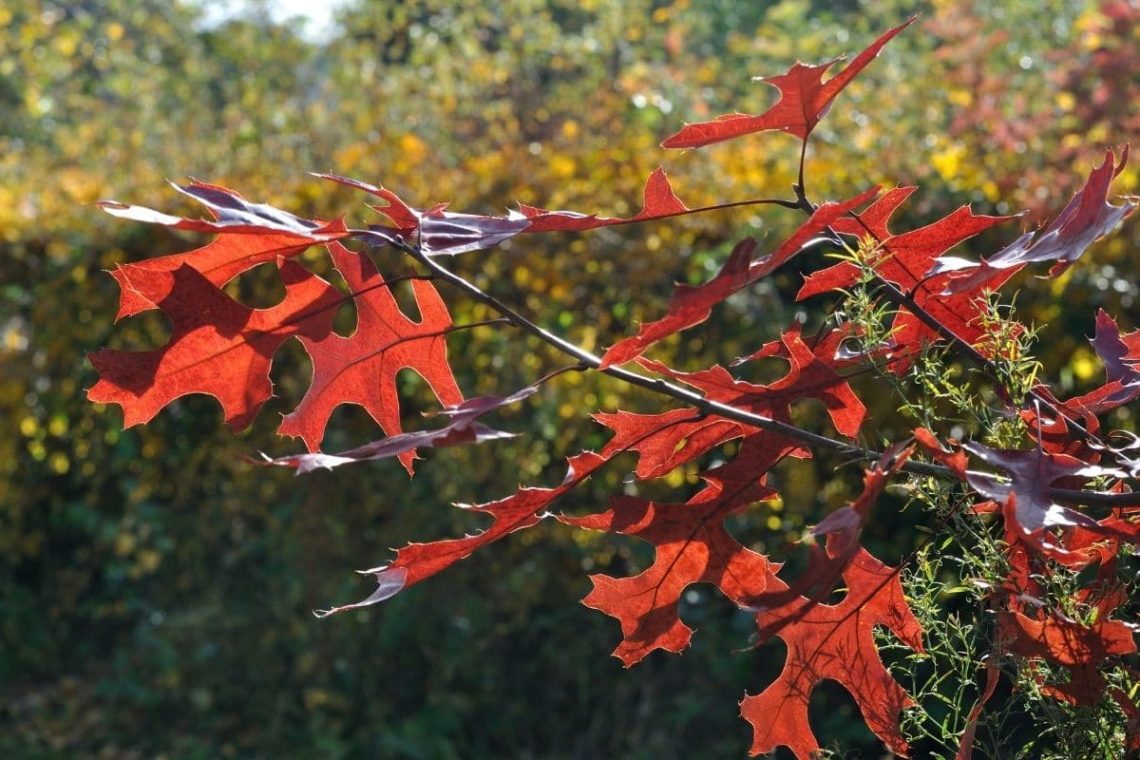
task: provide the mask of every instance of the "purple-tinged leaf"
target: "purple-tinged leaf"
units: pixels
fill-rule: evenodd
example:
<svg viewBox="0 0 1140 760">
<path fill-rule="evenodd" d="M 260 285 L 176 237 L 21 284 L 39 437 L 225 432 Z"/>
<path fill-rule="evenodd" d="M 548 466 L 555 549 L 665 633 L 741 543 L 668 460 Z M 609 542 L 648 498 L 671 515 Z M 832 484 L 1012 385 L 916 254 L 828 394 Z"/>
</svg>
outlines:
<svg viewBox="0 0 1140 760">
<path fill-rule="evenodd" d="M 945 293 L 960 293 L 984 287 L 1006 270 L 1016 270 L 1030 263 L 1055 262 L 1049 271 L 1049 276 L 1057 276 L 1077 261 L 1088 247 L 1111 231 L 1136 209 L 1138 201 L 1128 198 L 1119 206 L 1109 203 L 1107 199 L 1110 183 L 1125 168 L 1130 150 L 1126 147 L 1117 163 L 1112 150 L 1107 150 L 1102 164 L 1093 171 L 1086 182 L 1051 224 L 1038 233 L 1025 233 L 998 253 L 975 264 L 956 257 L 941 257 L 928 272 L 928 276 L 949 273 L 950 277 L 945 289 Z"/>
<path fill-rule="evenodd" d="M 1080 526 L 1094 531 L 1100 528 L 1096 520 L 1080 512 L 1056 503 L 1049 492 L 1053 483 L 1061 478 L 1076 477 L 1090 478 L 1103 476 L 1126 477 L 1124 471 L 1089 464 L 1069 455 L 1048 453 L 1040 449 L 1022 450 L 998 450 L 967 441 L 962 447 L 988 464 L 1003 469 L 1008 475 L 1008 481 L 989 473 L 967 472 L 967 481 L 979 493 L 1004 505 L 1012 494 L 1015 498 L 1014 507 L 1006 517 L 1013 520 L 1016 528 L 1037 546 L 1049 548 L 1048 537 L 1042 534 L 1050 528 Z"/>
<path fill-rule="evenodd" d="M 326 243 L 350 235 L 342 220 L 325 223 L 304 219 L 266 204 L 249 203 L 237 193 L 224 187 L 195 181 L 188 185 L 171 184 L 178 191 L 205 205 L 215 217 L 215 220 L 184 218 L 170 215 L 144 207 L 125 204 L 112 200 L 99 201 L 97 205 L 108 213 L 116 217 L 192 231 L 264 234 L 268 232 L 288 233 L 310 243 Z"/>
<path fill-rule="evenodd" d="M 397 434 L 346 451 L 330 454 L 316 452 L 272 458 L 265 457 L 264 464 L 291 467 L 301 474 L 320 469 L 332 469 L 345 464 L 393 458 L 420 448 L 436 448 L 510 438 L 516 434 L 499 431 L 477 422 L 477 418 L 492 411 L 518 402 L 536 393 L 537 386 L 529 386 L 508 397 L 488 396 L 476 397 L 440 412 L 452 419 L 446 426 L 436 429 Z"/>
</svg>

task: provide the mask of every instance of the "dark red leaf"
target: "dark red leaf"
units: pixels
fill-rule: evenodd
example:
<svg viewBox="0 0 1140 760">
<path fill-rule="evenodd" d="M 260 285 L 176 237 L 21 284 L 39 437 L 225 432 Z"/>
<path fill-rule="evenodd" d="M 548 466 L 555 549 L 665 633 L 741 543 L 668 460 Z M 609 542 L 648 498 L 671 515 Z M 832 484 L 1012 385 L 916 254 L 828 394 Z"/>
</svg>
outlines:
<svg viewBox="0 0 1140 760">
<path fill-rule="evenodd" d="M 808 345 L 801 336 L 801 328 L 797 323 L 778 340 L 762 349 L 763 355 L 786 359 L 789 364 L 788 374 L 768 385 L 757 385 L 736 379 L 725 369 L 718 365 L 706 370 L 690 373 L 679 372 L 660 363 L 642 358 L 638 361 L 648 369 L 667 376 L 703 391 L 707 398 L 734 406 L 782 422 L 790 422 L 790 405 L 805 398 L 817 398 L 824 403 L 837 430 L 848 437 L 856 435 L 866 413 L 866 409 L 844 378 L 834 370 L 837 360 L 830 344 L 817 342 L 815 347 Z"/>
<path fill-rule="evenodd" d="M 1121 477 L 1124 472 L 1089 464 L 1069 455 L 1049 453 L 1041 449 L 1021 450 L 998 450 L 968 441 L 961 446 L 988 464 L 1001 468 L 1008 473 L 1008 481 L 987 473 L 967 472 L 967 481 L 976 491 L 1002 505 L 1009 532 L 1032 548 L 1062 559 L 1067 551 L 1055 542 L 1050 531 L 1054 528 L 1081 527 L 1095 532 L 1105 530 L 1094 519 L 1078 511 L 1055 502 L 1050 492 L 1054 482 L 1061 478 L 1110 476 Z"/>
<path fill-rule="evenodd" d="M 1102 309 L 1097 314 L 1094 338 L 1091 342 L 1096 352 L 1105 365 L 1106 377 L 1102 386 L 1089 392 L 1065 401 L 1063 407 L 1081 415 L 1098 415 L 1130 402 L 1140 396 L 1140 329 L 1122 336 L 1116 321 Z"/>
<path fill-rule="evenodd" d="M 731 255 L 718 274 L 711 281 L 699 286 L 678 285 L 670 302 L 667 315 L 663 318 L 643 326 L 637 335 L 623 340 L 608 349 L 602 357 L 602 368 L 630 361 L 640 355 L 652 344 L 681 330 L 703 322 L 707 319 L 713 306 L 751 283 L 750 268 L 752 253 L 756 245 L 754 238 L 747 238 L 735 246 Z"/>
<path fill-rule="evenodd" d="M 655 503 L 632 497 L 615 498 L 607 512 L 583 517 L 560 516 L 561 521 L 580 527 L 635 536 L 655 545 L 655 563 L 637 576 L 621 579 L 605 575 L 590 576 L 594 586 L 582 603 L 620 620 L 624 640 L 613 652 L 628 668 L 655 650 L 679 652 L 688 646 L 693 631 L 679 619 L 677 608 L 682 593 L 693 583 L 712 583 L 738 605 L 745 606 L 764 590 L 772 568 L 767 558 L 743 547 L 725 530 L 724 518 L 776 493 L 763 484 L 763 476 L 788 450 L 773 437 L 762 434 L 746 439 L 737 458 L 723 467 L 702 474 L 707 486 L 684 504 Z"/>
<path fill-rule="evenodd" d="M 708 209 L 688 209 L 674 192 L 663 167 L 657 167 L 648 177 L 644 191 L 642 211 L 630 218 L 607 217 L 570 211 L 555 211 L 519 204 L 519 212 L 530 221 L 530 226 L 525 230 L 529 233 L 536 233 L 556 231 L 584 231 L 603 227 L 627 224 L 698 212 Z"/>
<path fill-rule="evenodd" d="M 1008 216 L 978 216 L 964 205 L 948 216 L 919 229 L 895 235 L 887 228 L 891 215 L 912 192 L 914 188 L 898 188 L 889 192 L 856 218 L 839 219 L 832 227 L 837 233 L 861 238 L 870 237 L 882 244 L 882 253 L 875 265 L 876 273 L 911 295 L 922 308 L 944 326 L 971 344 L 983 337 L 983 331 L 976 319 L 980 312 L 975 293 L 964 293 L 947 296 L 942 293 L 945 276 L 929 280 L 924 276 L 937 258 L 955 246 L 983 231 L 1012 219 Z M 859 269 L 847 261 L 809 275 L 797 296 L 799 300 L 828 291 L 850 287 L 858 282 Z M 892 338 L 899 346 L 919 346 L 923 342 L 937 339 L 937 334 L 907 310 L 901 310 L 892 327 Z M 990 285 L 995 289 L 1014 273 L 1010 269 Z M 893 370 L 904 371 L 907 364 L 901 362 L 891 365 Z"/>
<path fill-rule="evenodd" d="M 1044 690 L 1050 696 L 1077 705 L 1095 704 L 1103 696 L 1106 684 L 1097 667 L 1108 658 L 1130 654 L 1137 651 L 1133 638 L 1133 628 L 1118 620 L 1100 620 L 1089 626 L 1055 616 L 1036 621 L 1016 611 L 1001 613 L 998 620 L 999 634 L 1008 652 L 1026 657 L 1040 658 L 1070 670 L 1069 683 L 1048 685 Z"/>
<path fill-rule="evenodd" d="M 602 368 L 627 362 L 639 356 L 652 344 L 672 334 L 705 321 L 714 306 L 750 284 L 766 276 L 791 259 L 830 225 L 845 214 L 871 199 L 879 191 L 876 186 L 843 203 L 824 203 L 773 253 L 757 261 L 751 261 L 756 242 L 749 238 L 738 243 L 721 271 L 711 281 L 699 286 L 678 285 L 671 301 L 666 317 L 643 326 L 637 335 L 621 341 L 607 350 L 603 357 Z"/>
<path fill-rule="evenodd" d="M 826 550 L 815 543 L 810 548 L 810 555 L 807 568 L 790 586 L 784 586 L 782 590 L 766 593 L 756 598 L 752 603 L 757 609 L 778 608 L 787 609 L 792 600 L 800 600 L 803 610 L 815 604 L 831 593 L 852 559 L 859 550 L 861 533 L 873 507 L 892 477 L 897 474 L 912 452 L 913 446 L 896 445 L 882 455 L 880 460 L 864 473 L 864 487 L 859 497 L 853 502 L 829 514 L 809 532 L 813 538 L 826 537 Z M 788 617 L 775 625 L 780 626 L 794 621 L 797 615 L 789 613 Z M 776 631 L 771 630 L 764 633 L 769 636 Z"/>
</svg>

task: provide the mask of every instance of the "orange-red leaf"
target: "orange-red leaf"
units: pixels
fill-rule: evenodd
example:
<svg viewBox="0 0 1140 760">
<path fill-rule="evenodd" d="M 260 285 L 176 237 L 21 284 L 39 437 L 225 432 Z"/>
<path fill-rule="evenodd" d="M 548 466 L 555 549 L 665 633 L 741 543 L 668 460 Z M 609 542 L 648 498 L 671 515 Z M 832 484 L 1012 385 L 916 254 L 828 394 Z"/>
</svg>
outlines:
<svg viewBox="0 0 1140 760">
<path fill-rule="evenodd" d="M 620 620 L 623 639 L 613 653 L 629 668 L 655 650 L 679 652 L 688 646 L 693 631 L 679 619 L 677 607 L 684 590 L 693 583 L 714 583 L 729 599 L 744 607 L 765 589 L 772 567 L 767 558 L 745 548 L 725 530 L 724 518 L 747 507 L 750 503 L 774 496 L 775 492 L 763 485 L 763 474 L 788 453 L 788 447 L 780 442 L 778 437 L 761 434 L 746 439 L 737 458 L 727 465 L 703 474 L 707 486 L 684 504 L 656 503 L 633 497 L 617 497 L 606 512 L 582 517 L 559 517 L 563 522 L 586 528 L 636 536 L 655 545 L 655 562 L 641 574 L 625 579 L 598 574 L 590 577 L 594 587 L 582 603 Z"/>
<path fill-rule="evenodd" d="M 786 664 L 777 679 L 760 694 L 746 696 L 741 703 L 741 714 L 755 729 L 751 751 L 753 755 L 770 752 L 780 745 L 790 748 L 800 760 L 808 760 L 821 748 L 808 722 L 808 707 L 813 687 L 825 678 L 838 681 L 855 699 L 868 726 L 894 753 L 905 754 L 908 746 L 898 727 L 900 711 L 914 703 L 883 666 L 873 635 L 873 627 L 883 625 L 914 650 L 923 651 L 921 626 L 907 605 L 897 573 L 860 548 L 843 574 L 848 594 L 838 605 L 808 604 L 802 599 L 757 614 L 757 624 L 761 631 L 779 624 L 778 636 L 787 644 Z M 773 578 L 768 587 L 776 592 L 785 584 Z"/>
<path fill-rule="evenodd" d="M 90 400 L 118 404 L 123 408 L 125 427 L 148 421 L 166 404 L 186 394 L 203 393 L 216 397 L 223 407 L 227 423 L 236 429 L 246 427 L 272 393 L 269 372 L 273 354 L 284 341 L 294 336 L 316 341 L 331 334 L 333 315 L 342 298 L 330 285 L 295 262 L 280 260 L 278 264 L 287 289 L 282 303 L 267 309 L 251 309 L 229 298 L 197 270 L 186 264 L 172 270 L 138 268 L 119 271 L 132 292 L 145 302 L 157 304 L 170 318 L 173 332 L 167 345 L 159 349 L 137 352 L 104 349 L 89 355 L 101 379 L 87 392 Z"/>
<path fill-rule="evenodd" d="M 313 362 L 313 382 L 298 407 L 283 419 L 279 433 L 302 438 L 309 451 L 318 451 L 328 419 L 339 404 L 350 403 L 363 407 L 389 436 L 402 433 L 396 375 L 405 368 L 413 369 L 426 380 L 436 396 L 445 406 L 454 406 L 464 401 L 447 359 L 446 335 L 453 322 L 442 299 L 430 281 L 412 280 L 411 284 L 421 317 L 417 323 L 404 315 L 384 280 L 366 254 L 355 254 L 336 242 L 328 245 L 332 260 L 355 295 L 357 326 L 349 338 L 330 332 L 317 336 L 305 336 L 300 340 Z M 410 472 L 415 453 L 406 450 L 397 457 Z"/>
<path fill-rule="evenodd" d="M 630 361 L 639 356 L 652 344 L 672 334 L 705 321 L 714 306 L 745 287 L 769 274 L 792 258 L 830 225 L 845 214 L 869 200 L 879 191 L 874 187 L 842 203 L 829 202 L 821 205 L 775 252 L 757 261 L 751 261 L 756 242 L 749 238 L 738 243 L 722 269 L 713 279 L 699 286 L 678 285 L 670 303 L 666 317 L 642 326 L 637 335 L 624 339 L 608 349 L 602 359 L 602 368 Z"/>
<path fill-rule="evenodd" d="M 820 64 L 810 65 L 797 62 L 785 74 L 760 79 L 780 91 L 780 98 L 771 108 L 759 115 L 737 113 L 720 116 L 714 121 L 689 124 L 663 142 L 663 148 L 694 148 L 762 131 L 781 130 L 805 140 L 826 113 L 835 97 L 873 60 L 890 40 L 914 21 L 914 16 L 902 24 L 887 31 L 877 39 L 837 75 L 824 82 L 822 77 L 840 58 Z"/>
</svg>

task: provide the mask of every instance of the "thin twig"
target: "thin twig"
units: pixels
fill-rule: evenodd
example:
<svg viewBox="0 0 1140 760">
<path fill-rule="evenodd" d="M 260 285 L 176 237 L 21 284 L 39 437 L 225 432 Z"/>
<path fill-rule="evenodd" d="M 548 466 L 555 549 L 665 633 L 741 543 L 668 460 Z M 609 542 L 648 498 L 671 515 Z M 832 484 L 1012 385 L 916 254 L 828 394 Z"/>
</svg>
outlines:
<svg viewBox="0 0 1140 760">
<path fill-rule="evenodd" d="M 727 404 L 708 399 L 696 392 L 666 380 L 652 378 L 615 366 L 602 367 L 601 358 L 577 345 L 543 328 L 494 296 L 440 264 L 437 259 L 426 254 L 416 246 L 400 241 L 395 246 L 428 268 L 435 278 L 448 283 L 498 312 L 513 325 L 533 335 L 559 351 L 577 360 L 578 364 L 571 368 L 592 369 L 634 386 L 667 396 L 695 408 L 703 414 L 712 414 L 753 427 L 782 435 L 816 448 L 835 452 L 852 461 L 878 461 L 882 456 L 882 452 L 837 440 Z M 1123 494 L 1069 489 L 1051 489 L 1051 494 L 1057 501 L 1098 506 L 1116 506 L 1140 504 L 1140 493 Z M 954 474 L 946 466 L 909 460 L 903 467 L 906 472 L 953 480 Z M 385 245 L 392 242 L 385 238 Z"/>
</svg>

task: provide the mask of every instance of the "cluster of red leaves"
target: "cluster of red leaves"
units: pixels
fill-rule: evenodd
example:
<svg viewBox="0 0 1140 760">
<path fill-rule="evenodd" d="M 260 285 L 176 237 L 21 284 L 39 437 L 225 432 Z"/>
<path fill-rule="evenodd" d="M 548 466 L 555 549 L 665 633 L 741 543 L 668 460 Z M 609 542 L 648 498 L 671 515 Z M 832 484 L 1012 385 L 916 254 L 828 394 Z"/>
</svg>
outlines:
<svg viewBox="0 0 1140 760">
<path fill-rule="evenodd" d="M 1069 265 L 1136 206 L 1108 203 L 1109 182 L 1125 165 L 1110 153 L 1058 218 L 1039 234 L 1028 233 L 991 258 L 973 264 L 946 256 L 956 245 L 1010 218 L 975 215 L 967 206 L 918 230 L 892 233 L 888 221 L 915 188 L 870 189 L 848 200 L 813 206 L 803 196 L 782 205 L 804 208 L 810 216 L 788 240 L 763 257 L 751 238 L 737 245 L 719 273 L 701 286 L 679 286 L 664 316 L 611 347 L 592 365 L 601 371 L 632 362 L 697 401 L 653 416 L 620 412 L 594 416 L 614 434 L 603 450 L 572 456 L 564 482 L 554 487 L 522 487 L 505 499 L 463 507 L 489 517 L 489 527 L 472 536 L 404 546 L 389 564 L 369 570 L 378 583 L 371 596 L 328 613 L 375 604 L 439 572 L 484 546 L 548 517 L 556 500 L 623 452 L 637 452 L 636 478 L 657 479 L 734 439 L 739 453 L 728 463 L 701 472 L 704 486 L 681 504 L 621 496 L 600 513 L 556 518 L 575 527 L 638 537 L 656 548 L 649 568 L 628 579 L 596 574 L 584 603 L 619 620 L 623 638 L 614 653 L 629 667 L 656 650 L 681 652 L 694 633 L 677 614 L 681 595 L 693 583 L 709 583 L 754 616 L 760 641 L 778 635 L 787 644 L 786 666 L 774 682 L 741 703 L 742 716 L 754 727 L 754 754 L 786 746 L 805 759 L 820 748 L 806 719 L 811 691 L 823 678 L 837 680 L 854 696 L 869 727 L 897 754 L 908 751 L 897 720 L 910 699 L 881 663 L 871 629 L 883 625 L 908 646 L 921 652 L 923 631 L 906 603 L 898 572 L 864 550 L 859 536 L 879 495 L 915 452 L 896 446 L 869 471 L 859 499 L 823 519 L 812 533 L 825 539 L 798 578 L 782 578 L 777 563 L 731 537 L 724 519 L 777 495 L 766 476 L 784 457 L 811 457 L 810 436 L 794 434 L 792 404 L 810 397 L 824 404 L 838 437 L 855 443 L 867 412 L 846 378 L 867 360 L 843 349 L 854 328 L 849 324 L 809 337 L 796 325 L 736 363 L 775 357 L 787 363 L 786 375 L 764 386 L 739 380 L 723 365 L 685 374 L 641 355 L 658 341 L 707 320 L 714 306 L 776 270 L 818 239 L 874 241 L 876 275 L 909 298 L 896 319 L 893 351 L 949 338 L 969 347 L 986 338 L 978 321 L 981 288 L 996 289 L 1029 262 L 1052 262 L 1054 272 Z M 312 383 L 302 401 L 281 423 L 280 434 L 301 438 L 309 452 L 268 460 L 303 471 L 395 457 L 411 472 L 417 449 L 486 441 L 508 436 L 477 421 L 482 416 L 539 392 L 536 384 L 502 397 L 464 399 L 448 362 L 446 336 L 454 327 L 445 302 L 425 275 L 410 279 L 421 319 L 406 316 L 370 257 L 344 247 L 342 239 L 395 246 L 426 266 L 443 257 L 488 248 L 515 235 L 586 230 L 706 211 L 685 207 L 660 168 L 647 179 L 642 211 L 628 219 L 522 206 L 501 217 L 455 213 L 440 204 L 417 210 L 383 187 L 331 175 L 320 175 L 371 194 L 384 221 L 361 229 L 300 217 L 243 199 L 228 189 L 197 183 L 178 189 L 206 206 L 212 218 L 194 221 L 110 201 L 102 206 L 113 215 L 218 235 L 198 251 L 121 266 L 113 274 L 122 289 L 119 317 L 161 308 L 173 326 L 168 344 L 148 351 L 101 350 L 90 356 L 100 376 L 88 397 L 122 406 L 126 426 L 148 421 L 164 406 L 189 393 L 216 396 L 234 428 L 246 426 L 272 393 L 268 370 L 281 343 L 295 336 L 313 361 Z M 1120 509 L 1099 520 L 1055 501 L 1057 484 L 1082 486 L 1092 478 L 1134 478 L 1125 449 L 1097 448 L 1081 434 L 1096 429 L 1096 416 L 1140 396 L 1140 340 L 1102 313 L 1093 343 L 1109 371 L 1104 387 L 1065 402 L 1040 389 L 1056 405 L 1031 413 L 1039 444 L 1029 451 L 1001 451 L 969 443 L 947 450 L 928 430 L 915 431 L 922 450 L 1003 514 L 1014 569 L 995 603 L 1001 611 L 996 652 L 1062 665 L 1073 675 L 1068 683 L 1047 685 L 1057 699 L 1086 705 L 1106 696 L 1100 665 L 1135 650 L 1130 626 L 1110 618 L 1125 597 L 1111 582 L 1117 548 L 1139 540 L 1133 513 Z M 884 33 L 835 77 L 821 80 L 834 61 L 815 66 L 796 63 L 785 75 L 765 79 L 781 92 L 777 103 L 760 115 L 733 114 L 686 127 L 663 143 L 668 148 L 696 147 L 761 131 L 780 130 L 805 142 L 836 96 L 911 20 Z M 1096 623 L 1082 623 L 1024 601 L 1035 597 L 1035 577 L 1053 561 L 1071 569 L 1097 566 Z M 442 427 L 404 434 L 395 377 L 410 368 L 426 379 L 449 421 Z M 345 452 L 325 454 L 319 448 L 334 408 L 345 403 L 363 406 L 388 436 Z M 221 291 L 234 276 L 274 261 L 286 286 L 282 303 L 267 309 L 249 309 Z M 853 263 L 842 263 L 806 276 L 800 298 L 851 287 L 861 275 Z M 322 246 L 351 291 L 345 295 L 295 260 L 308 247 Z M 333 314 L 347 298 L 355 305 L 356 328 L 348 337 L 333 331 Z M 996 470 L 993 474 L 969 471 L 967 453 Z M 847 594 L 838 605 L 823 602 L 839 583 Z M 1131 717 L 1140 710 L 1115 690 L 1111 693 Z M 962 745 L 968 756 L 980 702 Z M 1102 454 L 1119 458 L 1121 468 L 1099 464 Z"/>
</svg>

